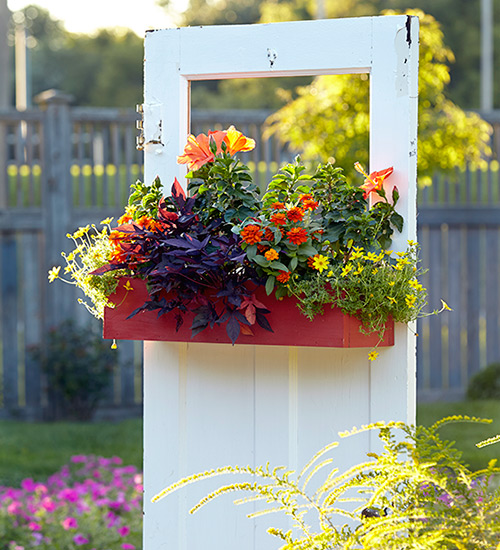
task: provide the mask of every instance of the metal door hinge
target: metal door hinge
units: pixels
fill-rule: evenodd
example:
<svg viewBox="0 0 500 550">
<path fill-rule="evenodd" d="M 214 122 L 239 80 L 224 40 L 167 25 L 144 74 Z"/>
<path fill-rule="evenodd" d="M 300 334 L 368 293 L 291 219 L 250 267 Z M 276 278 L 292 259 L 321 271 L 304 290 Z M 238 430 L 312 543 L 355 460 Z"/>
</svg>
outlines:
<svg viewBox="0 0 500 550">
<path fill-rule="evenodd" d="M 144 109 L 143 104 L 136 104 L 136 112 L 140 114 L 141 118 L 136 121 L 136 127 L 139 131 L 139 135 L 136 138 L 136 148 L 141 151 L 144 150 L 145 137 L 144 136 Z"/>
</svg>

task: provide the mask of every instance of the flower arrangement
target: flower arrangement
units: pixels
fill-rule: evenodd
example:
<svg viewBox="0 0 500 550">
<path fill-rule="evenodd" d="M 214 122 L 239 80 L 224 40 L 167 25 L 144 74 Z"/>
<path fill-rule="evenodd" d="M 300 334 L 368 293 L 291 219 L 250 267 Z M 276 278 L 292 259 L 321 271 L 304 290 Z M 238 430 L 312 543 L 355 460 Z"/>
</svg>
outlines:
<svg viewBox="0 0 500 550">
<path fill-rule="evenodd" d="M 262 198 L 253 182 L 249 170 L 235 155 L 255 148 L 255 142 L 231 126 L 226 131 L 216 131 L 189 137 L 183 153 L 177 161 L 189 167 L 187 195 L 175 178 L 170 196 L 164 196 L 159 178 L 150 187 L 140 182 L 133 185 L 125 213 L 112 228 L 110 219 L 103 220 L 101 229 L 89 225 L 68 236 L 75 242 L 74 251 L 64 256 L 71 283 L 81 288 L 90 300 L 85 306 L 96 316 L 102 319 L 104 307 L 114 307 L 109 298 L 123 276 L 136 277 L 147 281 L 149 299 L 131 315 L 150 310 L 175 316 L 177 329 L 182 325 L 186 312 L 195 312 L 191 335 L 223 323 L 233 344 L 240 334 L 252 334 L 256 326 L 273 331 L 266 317 L 270 310 L 254 296 L 260 286 L 278 298 L 295 297 L 302 312 L 311 319 L 329 305 L 361 320 L 365 333 L 378 332 L 382 339 L 387 319 L 407 323 L 419 317 L 426 302 L 426 291 L 417 280 L 422 271 L 418 266 L 418 244 L 410 242 L 407 250 L 395 254 L 390 250 L 392 233 L 403 230 L 403 219 L 396 209 L 399 196 L 396 186 L 388 195 L 383 185 L 393 172 L 392 167 L 368 175 L 358 163 L 355 167 L 365 179 L 357 185 L 347 181 L 341 169 L 329 164 L 321 165 L 309 176 L 299 158 L 282 168 L 273 178 Z M 60 277 L 60 266 L 49 271 L 50 282 Z"/>
<path fill-rule="evenodd" d="M 5 550 L 25 550 L 35 547 L 40 550 L 53 550 L 57 548 L 79 548 L 86 550 L 101 548 L 112 550 L 134 550 L 142 547 L 142 499 L 143 487 L 142 474 L 133 466 L 123 466 L 120 457 L 108 458 L 78 455 L 72 457 L 70 462 L 44 482 L 37 482 L 31 479 L 23 480 L 20 488 L 0 487 L 0 549 Z"/>
</svg>

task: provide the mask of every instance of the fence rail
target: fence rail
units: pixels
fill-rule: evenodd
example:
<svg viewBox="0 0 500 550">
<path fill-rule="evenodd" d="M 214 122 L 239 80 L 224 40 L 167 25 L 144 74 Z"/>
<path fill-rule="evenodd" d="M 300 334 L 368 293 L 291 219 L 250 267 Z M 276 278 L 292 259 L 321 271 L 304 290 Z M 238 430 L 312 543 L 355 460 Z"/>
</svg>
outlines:
<svg viewBox="0 0 500 550">
<path fill-rule="evenodd" d="M 89 321 L 88 313 L 75 302 L 79 292 L 68 285 L 48 285 L 46 274 L 49 268 L 60 263 L 60 250 L 67 250 L 66 234 L 84 225 L 122 214 L 130 184 L 143 175 L 142 154 L 135 149 L 137 113 L 122 110 L 70 108 L 64 95 L 44 96 L 41 108 L 24 112 L 0 111 L 0 418 L 18 417 L 30 419 L 44 418 L 48 411 L 46 380 L 29 349 L 41 342 L 48 329 L 70 318 L 85 326 Z M 500 360 L 499 294 L 500 272 L 500 172 L 495 158 L 485 172 L 459 171 L 454 181 L 439 177 L 419 195 L 418 232 L 422 250 L 422 265 L 430 269 L 422 281 L 429 290 L 429 308 L 438 308 L 443 298 L 455 312 L 426 318 L 418 321 L 418 394 L 420 399 L 461 397 L 471 375 L 491 362 Z M 263 186 L 281 163 L 292 160 L 293 154 L 275 138 L 265 139 L 263 133 L 267 111 L 194 111 L 191 116 L 193 133 L 235 125 L 246 134 L 256 139 L 257 147 L 247 157 L 256 181 Z M 137 414 L 142 405 L 142 346 L 136 342 L 121 342 L 118 349 L 119 364 L 99 415 Z"/>
</svg>

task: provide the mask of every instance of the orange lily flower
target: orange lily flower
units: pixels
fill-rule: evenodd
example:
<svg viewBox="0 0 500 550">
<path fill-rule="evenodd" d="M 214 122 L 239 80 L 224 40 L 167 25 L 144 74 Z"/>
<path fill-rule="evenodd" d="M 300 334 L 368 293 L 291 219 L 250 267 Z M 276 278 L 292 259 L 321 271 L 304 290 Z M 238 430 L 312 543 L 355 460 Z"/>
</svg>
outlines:
<svg viewBox="0 0 500 550">
<path fill-rule="evenodd" d="M 199 134 L 198 136 L 190 135 L 189 134 L 187 143 L 184 149 L 184 154 L 177 157 L 177 162 L 180 164 L 187 164 L 190 170 L 197 170 L 207 163 L 214 159 L 214 155 L 211 151 L 209 145 L 209 137 L 204 134 Z"/>
<path fill-rule="evenodd" d="M 364 190 L 364 196 L 365 200 L 372 192 L 382 189 L 385 179 L 390 176 L 393 172 L 393 167 L 388 168 L 380 171 L 375 171 L 368 175 L 364 170 L 360 163 L 356 162 L 354 166 L 357 171 L 366 177 L 364 184 L 360 187 Z"/>
<path fill-rule="evenodd" d="M 255 147 L 255 140 L 252 139 L 245 136 L 240 132 L 236 130 L 234 126 L 230 126 L 227 130 L 224 140 L 227 146 L 227 152 L 230 156 L 240 151 L 252 151 Z"/>
<path fill-rule="evenodd" d="M 177 162 L 180 164 L 188 164 L 188 168 L 195 171 L 202 167 L 205 164 L 214 160 L 215 156 L 210 147 L 210 143 L 213 138 L 217 146 L 217 153 L 221 152 L 221 145 L 224 139 L 226 133 L 223 131 L 217 131 L 213 132 L 209 131 L 208 136 L 202 133 L 197 136 L 191 135 L 188 136 L 188 141 L 184 149 L 184 154 L 177 157 Z"/>
</svg>

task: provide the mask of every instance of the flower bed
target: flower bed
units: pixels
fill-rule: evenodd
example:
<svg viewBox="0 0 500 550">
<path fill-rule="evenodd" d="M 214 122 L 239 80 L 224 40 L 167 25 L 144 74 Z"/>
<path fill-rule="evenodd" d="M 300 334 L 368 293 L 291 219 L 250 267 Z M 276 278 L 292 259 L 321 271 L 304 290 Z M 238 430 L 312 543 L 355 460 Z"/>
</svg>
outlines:
<svg viewBox="0 0 500 550">
<path fill-rule="evenodd" d="M 65 259 L 72 283 L 80 287 L 90 299 L 89 311 L 103 319 L 105 309 L 115 307 L 120 311 L 106 314 L 105 334 L 138 339 L 154 339 L 283 344 L 292 341 L 297 344 L 296 333 L 309 330 L 307 319 L 313 319 L 318 333 L 327 328 L 332 335 L 316 340 L 306 337 L 300 345 L 376 346 L 390 343 L 392 322 L 408 323 L 420 315 L 425 304 L 426 292 L 419 282 L 418 245 L 410 241 L 406 250 L 395 253 L 390 249 L 393 232 L 402 230 L 403 220 L 396 210 L 399 195 L 397 187 L 387 188 L 386 182 L 393 172 L 393 167 L 367 174 L 358 163 L 355 168 L 365 177 L 361 185 L 348 182 L 339 168 L 330 164 L 321 165 L 309 176 L 299 159 L 281 169 L 272 179 L 261 198 L 247 168 L 235 157 L 237 153 L 251 150 L 256 143 L 233 128 L 190 137 L 179 162 L 188 164 L 188 194 L 175 179 L 169 196 L 164 196 L 159 178 L 150 187 L 140 182 L 133 184 L 126 212 L 113 228 L 111 219 L 103 220 L 101 229 L 87 226 L 70 235 L 76 247 Z M 121 296 L 120 281 L 124 276 L 142 280 L 147 284 L 147 294 L 128 291 L 117 301 L 109 298 L 116 292 Z M 291 329 L 292 304 L 296 304 L 305 319 L 292 318 L 299 328 L 294 335 Z M 60 278 L 58 266 L 49 272 L 49 280 Z M 361 333 L 359 339 L 352 335 L 354 326 Z M 211 336 L 197 337 L 201 331 L 212 332 Z M 146 321 L 159 326 L 144 329 Z M 355 317 L 359 322 L 353 325 L 349 317 Z"/>
<path fill-rule="evenodd" d="M 123 466 L 120 457 L 109 458 L 73 456 L 70 464 L 65 466 L 45 482 L 36 482 L 31 479 L 25 479 L 19 488 L 0 487 L 0 550 L 25 550 L 35 547 L 39 550 L 48 550 L 79 547 L 83 550 L 99 549 L 118 550 L 139 550 L 142 546 L 142 474 L 133 466 Z"/>
</svg>

